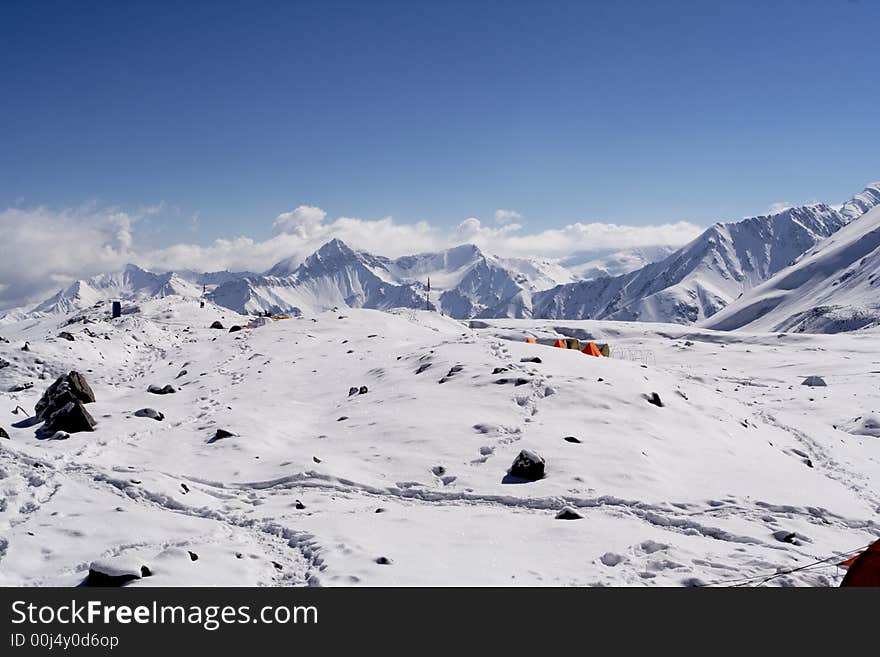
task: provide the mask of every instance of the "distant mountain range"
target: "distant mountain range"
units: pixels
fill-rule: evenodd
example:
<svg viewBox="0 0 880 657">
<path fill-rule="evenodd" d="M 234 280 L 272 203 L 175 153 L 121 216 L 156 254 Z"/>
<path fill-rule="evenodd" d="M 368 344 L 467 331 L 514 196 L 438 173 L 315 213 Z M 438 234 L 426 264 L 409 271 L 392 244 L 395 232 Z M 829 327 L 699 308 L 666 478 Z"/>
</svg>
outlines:
<svg viewBox="0 0 880 657">
<path fill-rule="evenodd" d="M 790 208 L 775 214 L 715 224 L 690 243 L 675 251 L 662 247 L 575 255 L 558 262 L 540 258 L 500 258 L 467 244 L 442 251 L 391 259 L 355 250 L 335 238 L 302 261 L 291 258 L 280 261 L 264 273 L 179 271 L 156 274 L 130 264 L 124 271 L 78 281 L 33 308 L 10 313 L 11 318 L 74 311 L 111 298 L 135 300 L 174 295 L 200 297 L 204 288 L 209 301 L 242 313 L 311 313 L 343 306 L 388 310 L 394 308 L 429 308 L 460 319 L 501 317 L 514 318 L 583 319 L 701 323 L 708 327 L 773 326 L 775 330 L 831 330 L 835 327 L 870 325 L 868 320 L 840 318 L 853 299 L 865 308 L 878 275 L 879 257 L 868 248 L 874 239 L 880 195 L 880 183 L 874 183 L 840 207 L 818 204 Z M 799 300 L 810 298 L 833 310 L 807 318 Z M 843 239 L 858 244 L 839 253 Z M 800 265 L 811 273 L 794 275 Z M 773 311 L 766 323 L 759 319 Z"/>
</svg>

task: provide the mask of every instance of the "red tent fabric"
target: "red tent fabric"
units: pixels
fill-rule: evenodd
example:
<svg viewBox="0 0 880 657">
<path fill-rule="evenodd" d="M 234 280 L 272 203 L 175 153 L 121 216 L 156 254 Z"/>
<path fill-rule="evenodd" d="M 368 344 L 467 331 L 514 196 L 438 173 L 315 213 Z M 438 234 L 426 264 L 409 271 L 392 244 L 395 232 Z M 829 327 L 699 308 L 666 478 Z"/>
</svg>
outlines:
<svg viewBox="0 0 880 657">
<path fill-rule="evenodd" d="M 846 575 L 841 583 L 841 587 L 850 586 L 857 586 L 880 587 L 880 540 L 873 543 L 866 551 L 857 556 L 849 567 Z"/>
<path fill-rule="evenodd" d="M 554 347 L 562 348 L 566 348 L 566 344 L 563 340 L 559 339 L 554 343 Z"/>
<path fill-rule="evenodd" d="M 594 342 L 590 342 L 582 351 L 582 353 L 593 356 L 598 357 L 602 356 L 601 352 L 597 346 Z"/>
</svg>

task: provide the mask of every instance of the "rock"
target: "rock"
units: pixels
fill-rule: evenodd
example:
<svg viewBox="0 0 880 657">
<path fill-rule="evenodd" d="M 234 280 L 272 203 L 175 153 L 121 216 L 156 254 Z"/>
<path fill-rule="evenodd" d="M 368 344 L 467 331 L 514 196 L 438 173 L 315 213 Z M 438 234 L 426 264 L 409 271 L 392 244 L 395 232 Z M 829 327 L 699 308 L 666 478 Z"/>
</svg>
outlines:
<svg viewBox="0 0 880 657">
<path fill-rule="evenodd" d="M 383 513 L 387 510 L 381 507 L 380 507 L 375 509 L 374 513 Z"/>
<path fill-rule="evenodd" d="M 4 428 L 0 427 L 0 438 L 10 439 L 10 437 L 6 430 Z"/>
<path fill-rule="evenodd" d="M 812 540 L 806 536 L 798 533 L 785 530 L 781 530 L 773 532 L 773 538 L 780 542 L 792 544 L 798 546 L 802 545 L 805 543 L 812 543 Z"/>
<path fill-rule="evenodd" d="M 216 442 L 223 439 L 236 436 L 237 435 L 233 433 L 224 429 L 217 429 L 214 436 L 207 442 L 210 444 Z"/>
<path fill-rule="evenodd" d="M 359 394 L 366 394 L 368 391 L 368 387 L 366 386 L 361 386 L 358 391 Z"/>
<path fill-rule="evenodd" d="M 823 378 L 818 376 L 808 376 L 802 383 L 802 385 L 813 387 L 825 387 L 828 385 Z"/>
<path fill-rule="evenodd" d="M 63 339 L 69 341 L 75 341 L 75 340 L 74 336 L 70 333 L 65 331 L 63 331 L 59 333 L 58 337 L 59 339 Z"/>
<path fill-rule="evenodd" d="M 535 356 L 533 357 L 525 357 L 521 358 L 520 362 L 527 363 L 534 363 L 538 364 L 542 363 L 542 361 L 540 357 Z"/>
<path fill-rule="evenodd" d="M 197 561 L 199 557 L 198 556 L 197 554 L 191 551 L 187 551 L 192 562 L 193 561 Z"/>
<path fill-rule="evenodd" d="M 298 510 L 302 510 L 306 509 L 306 507 L 300 500 L 296 500 L 295 503 L 295 508 Z"/>
<path fill-rule="evenodd" d="M 26 382 L 21 384 L 17 384 L 9 388 L 8 391 L 14 393 L 18 392 L 22 392 L 32 388 L 34 384 L 31 382 Z"/>
<path fill-rule="evenodd" d="M 144 408 L 135 412 L 134 415 L 138 417 L 150 418 L 155 420 L 160 421 L 164 420 L 165 415 L 151 408 Z"/>
<path fill-rule="evenodd" d="M 545 476 L 545 459 L 538 454 L 530 450 L 523 449 L 515 459 L 511 467 L 508 472 L 511 476 L 531 481 L 535 481 L 541 479 Z"/>
<path fill-rule="evenodd" d="M 147 390 L 148 392 L 159 395 L 171 394 L 176 393 L 177 390 L 171 385 L 165 385 L 164 387 L 160 387 L 156 385 L 150 385 Z"/>
<path fill-rule="evenodd" d="M 313 456 L 313 462 L 317 463 L 321 463 L 322 461 L 321 459 L 315 456 Z"/>
<path fill-rule="evenodd" d="M 28 342 L 25 342 L 21 349 L 21 351 L 28 352 L 32 351 L 31 350 Z"/>
<path fill-rule="evenodd" d="M 90 566 L 88 576 L 82 585 L 88 587 L 120 587 L 132 581 L 151 576 L 153 572 L 146 566 L 121 558 L 110 560 L 94 561 Z"/>
<path fill-rule="evenodd" d="M 188 372 L 186 369 L 182 369 L 178 374 L 176 377 L 178 379 L 188 374 Z"/>
<path fill-rule="evenodd" d="M 82 404 L 92 403 L 96 401 L 94 393 L 82 375 L 76 371 L 72 371 L 65 375 L 60 377 L 49 387 L 35 406 L 36 416 L 41 419 L 46 419 L 72 401 L 76 401 Z"/>
<path fill-rule="evenodd" d="M 349 396 L 352 396 L 358 393 L 358 387 L 350 387 L 349 390 Z"/>
<path fill-rule="evenodd" d="M 222 330 L 225 328 L 221 322 L 219 321 L 215 321 L 210 325 L 209 329 L 218 329 Z"/>
<path fill-rule="evenodd" d="M 375 561 L 377 564 L 382 565 L 388 565 L 392 564 L 392 561 L 388 558 L 384 556 L 379 556 Z"/>
<path fill-rule="evenodd" d="M 11 364 L 10 362 L 2 358 L 0 358 L 0 369 L 2 369 L 10 366 Z"/>
<path fill-rule="evenodd" d="M 79 400 L 75 400 L 69 402 L 63 407 L 55 411 L 48 419 L 43 428 L 43 432 L 57 432 L 61 431 L 69 433 L 74 433 L 88 431 L 93 431 L 97 423 Z"/>
<path fill-rule="evenodd" d="M 555 516 L 556 519 L 565 520 L 574 520 L 581 519 L 584 517 L 579 513 L 571 506 L 564 506 Z"/>
<path fill-rule="evenodd" d="M 228 332 L 231 333 L 237 332 L 243 330 L 241 326 L 237 325 L 235 325 L 230 328 Z"/>
<path fill-rule="evenodd" d="M 525 385 L 529 383 L 529 380 L 524 378 L 517 378 L 514 383 L 516 387 L 520 386 Z"/>
<path fill-rule="evenodd" d="M 567 436 L 563 438 L 565 439 L 564 440 L 570 443 L 574 443 L 578 444 L 582 442 L 581 440 L 576 437 L 572 436 Z"/>
<path fill-rule="evenodd" d="M 431 367 L 432 363 L 422 363 L 418 368 L 415 373 L 416 374 L 420 374 L 426 370 Z"/>
<path fill-rule="evenodd" d="M 63 431 L 56 431 L 53 435 L 49 437 L 49 440 L 66 440 L 70 438 L 70 434 Z"/>
<path fill-rule="evenodd" d="M 648 402 L 658 407 L 665 407 L 658 393 L 654 392 L 647 396 Z"/>
<path fill-rule="evenodd" d="M 504 372 L 508 370 L 508 368 L 504 367 L 495 367 L 492 373 L 494 375 Z"/>
</svg>

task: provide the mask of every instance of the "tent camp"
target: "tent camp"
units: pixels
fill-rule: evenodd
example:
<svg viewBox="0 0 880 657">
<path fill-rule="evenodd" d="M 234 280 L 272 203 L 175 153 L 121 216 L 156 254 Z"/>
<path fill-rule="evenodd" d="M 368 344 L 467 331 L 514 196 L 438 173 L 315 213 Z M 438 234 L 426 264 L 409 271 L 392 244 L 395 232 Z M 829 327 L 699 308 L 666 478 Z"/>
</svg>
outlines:
<svg viewBox="0 0 880 657">
<path fill-rule="evenodd" d="M 567 348 L 567 346 L 565 342 L 561 339 L 557 339 L 553 345 L 554 347 L 561 348 Z"/>
<path fill-rule="evenodd" d="M 603 356 L 600 350 L 594 342 L 589 342 L 586 346 L 582 351 L 582 353 L 592 356 L 599 357 Z"/>
<path fill-rule="evenodd" d="M 572 349 L 580 351 L 581 349 L 581 345 L 579 340 L 574 338 L 566 338 L 566 346 L 568 349 Z"/>
<path fill-rule="evenodd" d="M 802 385 L 814 387 L 823 387 L 827 386 L 827 385 L 823 378 L 818 376 L 809 376 L 803 381 Z"/>
<path fill-rule="evenodd" d="M 855 557 L 838 565 L 848 568 L 847 573 L 840 585 L 842 587 L 861 586 L 880 587 L 880 539 L 869 545 L 867 550 Z"/>
</svg>

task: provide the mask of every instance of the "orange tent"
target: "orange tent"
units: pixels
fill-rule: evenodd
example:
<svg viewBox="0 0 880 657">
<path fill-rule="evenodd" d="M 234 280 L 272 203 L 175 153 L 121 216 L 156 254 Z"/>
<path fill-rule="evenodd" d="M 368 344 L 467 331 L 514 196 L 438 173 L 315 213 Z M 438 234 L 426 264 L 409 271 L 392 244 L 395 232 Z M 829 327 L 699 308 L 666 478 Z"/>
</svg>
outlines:
<svg viewBox="0 0 880 657">
<path fill-rule="evenodd" d="M 537 339 L 533 337 L 531 337 L 526 339 L 526 343 L 533 344 L 537 344 Z"/>
<path fill-rule="evenodd" d="M 553 346 L 555 347 L 562 348 L 567 348 L 567 347 L 566 343 L 562 340 L 561 339 L 557 339 Z"/>
<path fill-rule="evenodd" d="M 848 560 L 842 563 L 849 565 L 847 573 L 840 586 L 861 586 L 880 587 L 880 540 L 877 540 L 864 552 L 859 555 L 853 560 Z"/>
<path fill-rule="evenodd" d="M 586 347 L 582 351 L 582 353 L 593 356 L 597 357 L 601 357 L 602 353 L 594 342 L 589 342 Z"/>
</svg>

